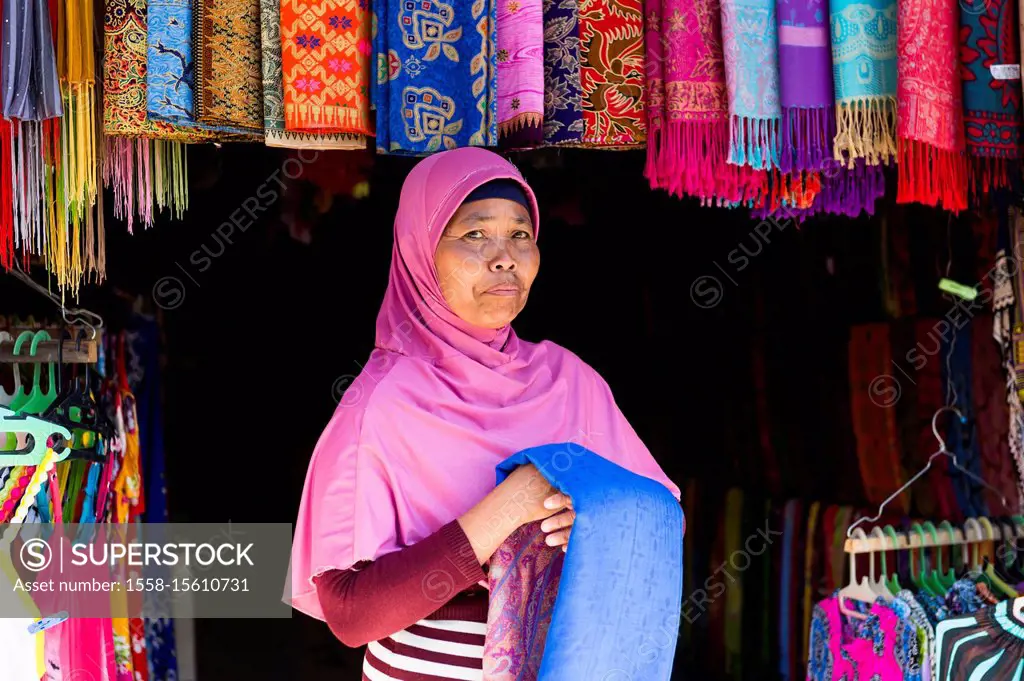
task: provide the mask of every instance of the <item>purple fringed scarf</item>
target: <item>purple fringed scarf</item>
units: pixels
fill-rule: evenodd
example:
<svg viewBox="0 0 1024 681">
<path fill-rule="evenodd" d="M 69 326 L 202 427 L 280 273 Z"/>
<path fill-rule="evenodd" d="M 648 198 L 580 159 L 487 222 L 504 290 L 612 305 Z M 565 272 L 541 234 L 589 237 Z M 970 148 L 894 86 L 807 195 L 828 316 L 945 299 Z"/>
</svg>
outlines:
<svg viewBox="0 0 1024 681">
<path fill-rule="evenodd" d="M 780 102 L 782 107 L 781 132 L 780 169 L 784 172 L 824 169 L 827 161 L 832 159 L 832 143 L 836 132 L 828 8 L 826 0 L 777 0 L 778 48 L 780 92 Z"/>
<path fill-rule="evenodd" d="M 766 219 L 770 217 L 778 219 L 793 218 L 798 222 L 813 216 L 823 214 L 843 215 L 854 219 L 863 213 L 874 216 L 876 201 L 884 195 L 886 182 L 883 165 L 867 165 L 863 159 L 857 159 L 853 169 L 848 168 L 833 160 L 825 160 L 823 169 L 819 172 L 820 190 L 809 208 L 798 208 L 783 204 L 773 210 L 767 203 L 751 210 L 751 215 L 757 219 Z"/>
</svg>

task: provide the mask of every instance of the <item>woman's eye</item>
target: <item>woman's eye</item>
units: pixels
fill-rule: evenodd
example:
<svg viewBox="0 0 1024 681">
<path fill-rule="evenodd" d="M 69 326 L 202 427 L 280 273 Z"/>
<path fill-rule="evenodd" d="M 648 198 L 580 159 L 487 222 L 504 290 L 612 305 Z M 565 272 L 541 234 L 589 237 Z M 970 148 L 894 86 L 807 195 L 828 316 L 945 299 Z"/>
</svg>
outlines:
<svg viewBox="0 0 1024 681">
<path fill-rule="evenodd" d="M 528 239 L 533 238 L 529 232 L 523 230 L 519 230 L 513 234 L 513 238 L 518 239 Z"/>
<path fill-rule="evenodd" d="M 476 240 L 482 237 L 483 233 L 479 230 L 473 230 L 466 233 L 464 237 L 472 240 Z"/>
</svg>

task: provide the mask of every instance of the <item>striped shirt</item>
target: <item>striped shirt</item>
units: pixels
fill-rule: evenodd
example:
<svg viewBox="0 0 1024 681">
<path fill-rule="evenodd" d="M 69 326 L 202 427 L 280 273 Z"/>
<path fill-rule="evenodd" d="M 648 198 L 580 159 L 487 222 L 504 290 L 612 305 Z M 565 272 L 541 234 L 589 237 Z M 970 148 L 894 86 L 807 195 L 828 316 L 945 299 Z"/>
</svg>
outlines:
<svg viewBox="0 0 1024 681">
<path fill-rule="evenodd" d="M 480 681 L 483 677 L 483 650 L 486 632 L 486 623 L 463 620 L 438 620 L 424 619 L 384 639 L 368 643 L 363 665 L 362 681 L 438 681 L 447 680 Z"/>
</svg>

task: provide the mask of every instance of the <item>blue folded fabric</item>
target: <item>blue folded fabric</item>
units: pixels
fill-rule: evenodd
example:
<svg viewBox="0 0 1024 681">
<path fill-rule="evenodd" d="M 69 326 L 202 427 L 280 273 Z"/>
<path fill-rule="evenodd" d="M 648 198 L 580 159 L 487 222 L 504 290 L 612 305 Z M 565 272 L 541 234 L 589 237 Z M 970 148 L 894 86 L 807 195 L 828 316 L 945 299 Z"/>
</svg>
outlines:
<svg viewBox="0 0 1024 681">
<path fill-rule="evenodd" d="M 672 672 L 681 616 L 683 564 L 683 510 L 673 494 L 659 482 L 631 472 L 574 443 L 558 443 L 527 449 L 513 455 L 497 465 L 497 483 L 502 482 L 516 467 L 532 462 L 551 485 L 571 498 L 576 515 L 562 569 L 555 605 L 545 643 L 538 681 L 669 681 Z"/>
</svg>

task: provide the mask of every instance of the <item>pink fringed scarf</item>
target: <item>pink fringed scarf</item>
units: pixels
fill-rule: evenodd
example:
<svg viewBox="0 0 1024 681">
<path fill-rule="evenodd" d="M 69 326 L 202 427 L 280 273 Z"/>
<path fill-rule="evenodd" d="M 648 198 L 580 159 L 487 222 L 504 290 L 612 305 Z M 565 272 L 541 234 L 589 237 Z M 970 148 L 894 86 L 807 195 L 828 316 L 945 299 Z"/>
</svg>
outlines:
<svg viewBox="0 0 1024 681">
<path fill-rule="evenodd" d="M 897 203 L 917 202 L 954 211 L 964 210 L 967 206 L 967 169 L 957 42 L 958 5 L 936 0 L 904 0 L 898 3 L 897 42 L 897 134 L 898 180 Z"/>
<path fill-rule="evenodd" d="M 649 134 L 646 175 L 652 187 L 664 189 L 677 196 L 688 195 L 711 201 L 740 202 L 750 200 L 763 183 L 764 173 L 747 166 L 738 166 L 727 163 L 729 148 L 729 115 L 718 3 L 713 0 L 654 0 L 646 4 L 646 25 Z"/>
</svg>

